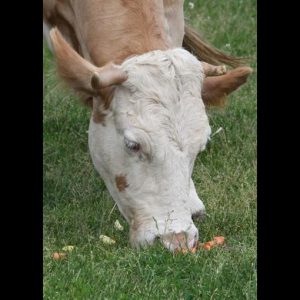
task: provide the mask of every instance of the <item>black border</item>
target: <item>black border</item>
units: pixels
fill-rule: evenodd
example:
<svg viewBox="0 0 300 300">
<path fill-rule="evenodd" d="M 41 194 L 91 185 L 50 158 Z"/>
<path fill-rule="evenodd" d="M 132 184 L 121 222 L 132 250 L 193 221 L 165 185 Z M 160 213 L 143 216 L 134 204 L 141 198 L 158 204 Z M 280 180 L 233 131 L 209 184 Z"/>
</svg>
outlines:
<svg viewBox="0 0 300 300">
<path fill-rule="evenodd" d="M 292 131 L 297 129 L 298 111 L 296 105 L 298 81 L 299 76 L 293 76 L 293 70 L 297 73 L 297 55 L 298 25 L 299 16 L 294 16 L 299 10 L 289 2 L 263 0 L 258 2 L 258 260 L 257 264 L 258 270 L 258 299 L 293 299 L 292 295 L 297 295 L 297 286 L 293 284 L 298 278 L 296 264 L 298 254 L 297 237 L 297 230 L 298 210 L 295 205 L 299 196 L 292 189 L 299 186 L 297 182 L 296 162 L 299 155 L 294 144 L 298 138 L 298 134 Z"/>
<path fill-rule="evenodd" d="M 6 264 L 6 270 L 2 269 L 3 281 L 1 286 L 7 289 L 9 298 L 28 299 L 42 299 L 43 291 L 43 266 L 42 262 L 43 242 L 42 227 L 43 229 L 42 204 L 42 161 L 43 151 L 42 147 L 43 133 L 42 127 L 43 103 L 43 48 L 42 15 L 43 1 L 6 1 L 2 3 L 1 16 L 1 58 L 3 66 L 1 80 L 2 94 L 1 92 L 2 149 L 4 153 L 2 157 L 3 164 L 2 173 L 4 181 L 1 200 L 2 223 L 1 232 L 2 264 Z M 16 294 L 20 294 L 20 297 L 12 297 Z"/>
<path fill-rule="evenodd" d="M 5 152 L 2 158 L 7 168 L 2 172 L 4 180 L 4 190 L 2 194 L 2 262 L 7 263 L 7 275 L 10 294 L 20 293 L 20 298 L 41 299 L 43 284 L 42 249 L 43 241 L 42 230 L 43 226 L 42 213 L 42 152 L 43 133 L 42 129 L 43 97 L 42 1 L 19 1 L 11 3 L 11 7 L 3 7 L 2 30 L 2 61 L 6 68 L 2 75 L 2 142 L 2 148 Z M 291 14 L 299 10 L 291 7 L 287 3 L 263 0 L 258 2 L 258 151 L 258 299 L 277 299 L 282 291 L 286 297 L 296 289 L 284 285 L 284 280 L 289 279 L 288 285 L 292 285 L 290 271 L 285 267 L 292 265 L 297 258 L 297 246 L 293 246 L 293 237 L 288 230 L 295 225 L 290 220 L 297 220 L 295 204 L 299 196 L 290 194 L 289 189 L 294 183 L 297 188 L 297 173 L 293 182 L 288 176 L 295 165 L 293 158 L 298 156 L 297 151 L 298 147 L 293 147 L 293 141 L 297 140 L 297 134 L 289 134 L 293 126 L 297 128 L 297 110 L 295 103 L 298 97 L 296 80 L 292 81 L 287 64 L 293 68 L 297 55 L 297 35 L 290 35 L 292 30 L 300 26 L 292 23 L 292 19 L 297 23 L 298 17 Z M 294 47 L 294 51 L 285 50 L 288 44 Z M 282 228 L 284 224 L 288 225 L 285 232 Z"/>
</svg>

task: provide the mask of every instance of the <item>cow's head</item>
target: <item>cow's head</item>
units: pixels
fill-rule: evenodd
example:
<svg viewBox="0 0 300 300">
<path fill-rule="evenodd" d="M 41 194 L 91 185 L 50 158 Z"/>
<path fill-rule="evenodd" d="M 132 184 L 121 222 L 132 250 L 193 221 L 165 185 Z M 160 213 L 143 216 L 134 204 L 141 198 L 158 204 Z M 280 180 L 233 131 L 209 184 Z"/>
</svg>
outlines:
<svg viewBox="0 0 300 300">
<path fill-rule="evenodd" d="M 201 98 L 201 87 L 204 77 L 202 64 L 188 52 L 182 49 L 175 49 L 164 51 L 154 51 L 138 56 L 129 58 L 119 66 L 108 65 L 103 68 L 97 68 L 76 54 L 65 42 L 57 31 L 52 31 L 51 35 L 61 75 L 76 89 L 91 95 L 93 99 L 93 110 L 89 130 L 89 146 L 93 162 L 106 184 L 119 209 L 130 225 L 130 241 L 136 246 L 151 244 L 158 237 L 168 249 L 172 251 L 179 247 L 193 247 L 198 239 L 198 232 L 191 217 L 204 211 L 204 207 L 196 192 L 191 176 L 197 154 L 205 148 L 211 131 L 203 102 Z"/>
</svg>

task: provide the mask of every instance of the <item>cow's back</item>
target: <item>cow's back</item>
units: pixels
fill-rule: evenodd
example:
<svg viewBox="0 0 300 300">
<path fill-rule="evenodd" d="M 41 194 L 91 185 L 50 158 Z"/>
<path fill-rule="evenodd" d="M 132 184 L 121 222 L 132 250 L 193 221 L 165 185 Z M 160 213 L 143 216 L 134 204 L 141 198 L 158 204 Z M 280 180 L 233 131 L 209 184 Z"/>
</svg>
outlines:
<svg viewBox="0 0 300 300">
<path fill-rule="evenodd" d="M 114 61 L 119 64 L 126 58 L 132 55 L 136 55 L 155 50 L 164 50 L 169 48 L 172 44 L 169 36 L 167 32 L 168 25 L 164 13 L 164 0 L 146 0 L 142 1 L 122 0 L 115 1 L 99 0 L 85 0 L 87 1 L 75 0 L 74 1 L 66 0 L 60 1 L 44 0 L 44 21 L 48 27 L 52 27 L 57 26 L 64 36 L 74 49 L 87 59 L 91 61 L 97 66 L 101 66 L 110 61 Z"/>
</svg>

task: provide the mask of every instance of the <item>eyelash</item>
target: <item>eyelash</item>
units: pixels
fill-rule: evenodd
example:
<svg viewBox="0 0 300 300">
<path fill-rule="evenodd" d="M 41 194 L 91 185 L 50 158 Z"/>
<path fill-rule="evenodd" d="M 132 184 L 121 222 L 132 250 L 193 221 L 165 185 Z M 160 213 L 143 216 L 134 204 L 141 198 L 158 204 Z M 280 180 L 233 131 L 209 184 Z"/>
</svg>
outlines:
<svg viewBox="0 0 300 300">
<path fill-rule="evenodd" d="M 124 137 L 124 142 L 126 147 L 131 151 L 134 152 L 138 152 L 140 149 L 140 144 L 129 140 L 125 138 Z"/>
</svg>

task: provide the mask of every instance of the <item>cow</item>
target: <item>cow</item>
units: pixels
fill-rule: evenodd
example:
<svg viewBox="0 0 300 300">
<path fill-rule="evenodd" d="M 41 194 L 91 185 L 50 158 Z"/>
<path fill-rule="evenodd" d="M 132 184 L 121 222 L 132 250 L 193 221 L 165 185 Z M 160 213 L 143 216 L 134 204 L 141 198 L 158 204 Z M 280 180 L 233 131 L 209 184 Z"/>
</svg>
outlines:
<svg viewBox="0 0 300 300">
<path fill-rule="evenodd" d="M 183 0 L 114 0 L 44 0 L 44 35 L 55 57 L 59 75 L 69 86 L 79 94 L 84 104 L 92 108 L 88 134 L 88 141 L 90 153 L 94 166 L 101 176 L 120 211 L 130 226 L 129 238 L 132 245 L 138 248 L 150 245 L 158 238 L 169 251 L 175 251 L 182 247 L 190 249 L 195 247 L 200 234 L 193 221 L 193 217 L 205 215 L 205 206 L 198 196 L 192 178 L 193 166 L 198 153 L 204 150 L 210 137 L 211 131 L 205 106 L 224 104 L 227 95 L 244 83 L 251 72 L 250 67 L 240 67 L 227 72 L 223 65 L 214 65 L 222 62 L 233 65 L 238 64 L 238 60 L 211 48 L 201 40 L 195 31 L 184 23 Z"/>
</svg>

